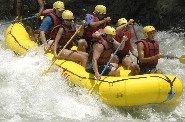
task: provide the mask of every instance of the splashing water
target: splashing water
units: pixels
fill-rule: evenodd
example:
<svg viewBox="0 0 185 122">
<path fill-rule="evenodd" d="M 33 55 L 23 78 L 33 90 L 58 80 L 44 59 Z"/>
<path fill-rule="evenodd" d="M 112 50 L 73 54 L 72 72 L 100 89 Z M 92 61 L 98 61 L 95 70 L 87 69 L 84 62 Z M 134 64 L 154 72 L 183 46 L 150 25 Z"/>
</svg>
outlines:
<svg viewBox="0 0 185 122">
<path fill-rule="evenodd" d="M 1 30 L 0 35 L 0 51 L 1 55 L 0 56 L 0 102 L 0 121 L 9 121 L 13 122 L 22 121 L 183 121 L 185 118 L 185 103 L 184 92 L 180 102 L 175 105 L 171 105 L 155 104 L 139 106 L 129 107 L 113 107 L 106 105 L 100 101 L 96 95 L 89 96 L 86 90 L 78 87 L 72 88 L 68 85 L 66 81 L 61 77 L 60 72 L 55 71 L 50 73 L 46 76 L 41 75 L 41 72 L 50 64 L 50 60 L 39 51 L 40 49 L 36 51 L 29 51 L 26 55 L 22 56 L 17 56 L 10 50 L 4 48 L 3 43 L 4 39 L 3 34 L 6 27 L 1 25 L 0 30 Z M 159 41 L 161 52 L 167 54 L 171 53 L 176 56 L 184 55 L 185 51 L 185 39 L 182 35 L 184 33 L 175 33 L 163 31 L 157 33 L 156 37 Z M 159 62 L 158 67 L 165 73 L 171 74 L 175 75 L 183 80 L 183 85 L 185 82 L 185 75 L 184 77 L 185 69 L 185 64 L 181 64 L 177 59 L 160 59 Z M 142 36 L 141 31 L 139 26 L 137 32 L 140 38 Z"/>
</svg>

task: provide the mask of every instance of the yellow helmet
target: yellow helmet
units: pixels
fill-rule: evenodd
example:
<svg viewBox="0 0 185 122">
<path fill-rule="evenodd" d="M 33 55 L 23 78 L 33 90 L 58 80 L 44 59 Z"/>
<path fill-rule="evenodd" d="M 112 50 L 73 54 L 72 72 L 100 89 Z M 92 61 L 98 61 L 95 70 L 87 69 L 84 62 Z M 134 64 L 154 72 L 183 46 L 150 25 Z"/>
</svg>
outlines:
<svg viewBox="0 0 185 122">
<path fill-rule="evenodd" d="M 95 8 L 94 12 L 93 13 L 106 14 L 106 7 L 102 5 L 97 5 Z"/>
<path fill-rule="evenodd" d="M 62 19 L 63 19 L 66 20 L 64 19 L 73 20 L 74 18 L 73 13 L 69 10 L 65 10 L 62 14 Z"/>
<path fill-rule="evenodd" d="M 54 1 L 53 8 L 54 9 L 58 9 L 60 11 L 65 10 L 64 3 L 60 1 L 56 1 L 55 3 Z"/>
<path fill-rule="evenodd" d="M 145 26 L 143 29 L 143 36 L 144 34 L 145 38 L 148 38 L 148 32 L 153 31 L 155 31 L 155 28 L 152 26 Z"/>
<path fill-rule="evenodd" d="M 103 31 L 105 35 L 106 34 L 109 34 L 115 36 L 116 35 L 116 31 L 113 27 L 109 26 L 106 26 Z"/>
<path fill-rule="evenodd" d="M 123 24 L 126 24 L 127 22 L 128 21 L 124 18 L 120 18 L 117 23 L 117 26 L 119 26 Z"/>
</svg>

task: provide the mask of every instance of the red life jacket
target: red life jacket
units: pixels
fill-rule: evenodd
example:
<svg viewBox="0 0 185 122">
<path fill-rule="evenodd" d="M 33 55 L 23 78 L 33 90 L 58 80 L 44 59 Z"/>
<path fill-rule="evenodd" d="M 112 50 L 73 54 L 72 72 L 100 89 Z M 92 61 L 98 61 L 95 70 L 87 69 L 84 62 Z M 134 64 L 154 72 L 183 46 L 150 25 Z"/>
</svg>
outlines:
<svg viewBox="0 0 185 122">
<path fill-rule="evenodd" d="M 41 15 L 43 16 L 47 16 L 48 15 L 52 12 L 53 12 L 53 9 L 45 9 L 42 13 Z"/>
<path fill-rule="evenodd" d="M 64 28 L 64 33 L 63 33 L 61 38 L 59 42 L 59 45 L 63 48 L 67 43 L 73 35 L 75 33 L 76 29 L 76 27 L 72 27 L 70 28 L 63 23 L 63 24 L 60 26 Z M 73 45 L 73 40 L 71 40 L 69 44 L 68 44 L 66 48 L 69 49 L 71 49 Z"/>
<path fill-rule="evenodd" d="M 114 43 L 109 43 L 101 37 L 98 42 L 99 43 L 103 45 L 104 49 L 104 50 L 101 54 L 97 62 L 99 65 L 103 65 L 107 63 L 109 61 L 110 57 L 113 52 L 113 47 L 114 49 L 113 44 Z M 91 50 L 89 55 L 89 59 L 92 60 L 93 54 L 93 50 Z"/>
<path fill-rule="evenodd" d="M 129 54 L 130 47 L 131 35 L 131 31 L 129 30 L 125 31 L 121 31 L 117 32 L 115 39 L 117 41 L 120 43 L 121 43 L 122 39 L 123 36 L 127 36 L 128 39 L 125 43 L 125 45 L 123 49 L 118 51 L 119 52 L 121 53 L 122 52 L 126 54 Z"/>
<path fill-rule="evenodd" d="M 83 35 L 85 38 L 89 38 L 92 39 L 92 35 L 94 32 L 100 30 L 98 29 L 103 29 L 106 25 L 106 23 L 104 23 L 96 27 L 91 27 L 89 24 L 87 28 L 86 27 Z M 93 22 L 97 22 L 100 21 L 98 18 L 90 14 L 86 14 L 86 16 L 91 16 L 91 17 L 93 21 Z"/>
<path fill-rule="evenodd" d="M 49 16 L 52 18 L 54 24 L 53 25 L 49 30 L 48 34 L 46 35 L 48 35 L 50 39 L 54 40 L 58 31 L 59 26 L 60 28 L 61 21 L 61 17 L 59 17 L 54 13 L 53 9 L 47 9 L 43 11 L 42 15 L 44 15 L 46 16 L 44 17 Z"/>
<path fill-rule="evenodd" d="M 142 40 L 136 42 L 136 44 L 137 44 L 141 42 L 143 43 L 144 47 L 144 58 L 149 58 L 147 57 L 156 56 L 154 55 L 159 54 L 159 46 L 157 41 L 152 42 L 154 43 L 144 40 L 146 39 L 142 39 Z M 139 65 L 142 70 L 142 68 L 146 68 L 155 67 L 158 63 L 158 59 L 154 59 L 156 60 L 150 61 L 152 62 L 142 63 L 138 60 L 138 65 Z"/>
</svg>

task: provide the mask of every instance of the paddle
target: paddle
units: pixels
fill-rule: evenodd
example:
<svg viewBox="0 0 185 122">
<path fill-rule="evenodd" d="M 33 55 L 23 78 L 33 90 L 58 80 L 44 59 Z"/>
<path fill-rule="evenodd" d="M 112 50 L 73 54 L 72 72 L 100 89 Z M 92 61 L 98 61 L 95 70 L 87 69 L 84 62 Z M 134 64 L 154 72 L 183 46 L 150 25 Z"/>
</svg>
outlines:
<svg viewBox="0 0 185 122">
<path fill-rule="evenodd" d="M 82 24 L 76 31 L 70 39 L 62 49 L 58 54 L 58 56 L 60 56 L 65 48 L 67 47 L 70 42 L 78 32 L 82 27 Z M 54 64 L 57 59 L 54 59 L 50 65 L 47 70 L 44 71 L 44 74 L 48 73 L 48 72 L 53 64 Z"/>
<path fill-rule="evenodd" d="M 185 55 L 180 56 L 182 57 L 171 56 L 167 55 L 163 55 L 164 59 L 166 57 L 168 59 L 179 59 L 180 63 L 185 64 Z"/>
<path fill-rule="evenodd" d="M 100 75 L 100 78 L 102 76 L 109 65 L 116 54 L 122 45 L 124 41 L 123 39 L 122 41 L 117 48 L 113 54 L 113 56 L 112 54 L 109 60 L 105 66 L 103 70 Z M 92 94 L 92 92 L 97 84 L 98 82 L 98 80 L 96 80 L 96 82 L 93 86 L 89 91 L 90 94 Z"/>
<path fill-rule="evenodd" d="M 136 39 L 139 40 L 135 29 L 135 27 L 132 23 L 132 26 Z"/>
<path fill-rule="evenodd" d="M 36 18 L 36 16 L 32 16 L 30 17 L 24 18 L 22 19 L 9 21 L 4 23 L 1 23 L 0 26 L 3 25 L 9 24 L 22 21 L 31 19 Z"/>
</svg>

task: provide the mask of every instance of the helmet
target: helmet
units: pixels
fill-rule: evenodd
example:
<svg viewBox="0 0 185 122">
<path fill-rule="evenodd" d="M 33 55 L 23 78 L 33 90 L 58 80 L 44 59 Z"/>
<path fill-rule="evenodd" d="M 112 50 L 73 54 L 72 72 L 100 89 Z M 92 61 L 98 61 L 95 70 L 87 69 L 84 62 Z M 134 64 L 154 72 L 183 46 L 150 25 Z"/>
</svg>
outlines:
<svg viewBox="0 0 185 122">
<path fill-rule="evenodd" d="M 60 1 L 56 1 L 55 3 L 54 1 L 53 8 L 54 9 L 58 9 L 60 11 L 65 10 L 64 3 Z"/>
<path fill-rule="evenodd" d="M 126 24 L 127 22 L 128 21 L 124 18 L 120 18 L 117 23 L 117 26 L 119 26 L 123 24 Z"/>
<path fill-rule="evenodd" d="M 109 26 L 106 26 L 103 31 L 104 31 L 104 34 L 109 34 L 115 36 L 116 35 L 116 31 L 113 27 Z"/>
<path fill-rule="evenodd" d="M 152 26 L 145 26 L 143 29 L 143 36 L 144 34 L 145 38 L 148 38 L 148 32 L 153 31 L 155 31 L 155 28 Z"/>
<path fill-rule="evenodd" d="M 95 8 L 94 12 L 93 13 L 106 14 L 106 7 L 102 5 L 97 5 Z"/>
<path fill-rule="evenodd" d="M 73 13 L 69 10 L 65 10 L 62 14 L 62 19 L 66 19 L 70 20 L 74 19 Z"/>
</svg>

